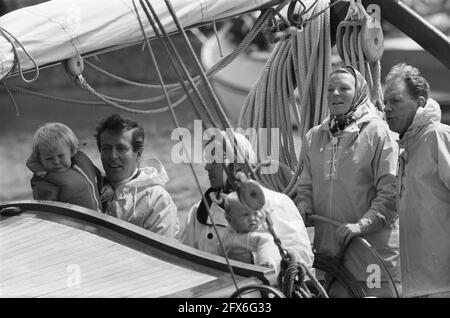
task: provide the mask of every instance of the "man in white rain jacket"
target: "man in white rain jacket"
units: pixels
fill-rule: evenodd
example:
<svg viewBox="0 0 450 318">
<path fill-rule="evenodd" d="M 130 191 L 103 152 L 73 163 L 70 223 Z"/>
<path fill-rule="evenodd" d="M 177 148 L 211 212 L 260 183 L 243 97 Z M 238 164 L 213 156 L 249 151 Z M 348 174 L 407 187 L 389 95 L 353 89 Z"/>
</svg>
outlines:
<svg viewBox="0 0 450 318">
<path fill-rule="evenodd" d="M 429 85 L 416 68 L 402 63 L 393 67 L 387 77 L 385 95 L 386 105 L 385 112 L 390 129 L 400 135 L 399 143 L 400 147 L 399 166 L 397 180 L 397 201 L 400 223 L 400 247 L 403 296 L 408 297 L 426 296 L 435 297 L 450 297 L 450 127 L 440 123 L 441 115 L 440 105 L 429 97 Z"/>
<path fill-rule="evenodd" d="M 117 115 L 112 115 L 102 121 L 97 128 L 96 138 L 101 155 L 102 164 L 106 174 L 104 190 L 102 194 L 103 208 L 105 213 L 144 228 L 168 238 L 175 238 L 178 231 L 177 209 L 172 199 L 163 186 L 169 180 L 163 166 L 138 168 L 143 151 L 144 137 L 144 131 L 136 122 L 125 119 Z"/>
</svg>

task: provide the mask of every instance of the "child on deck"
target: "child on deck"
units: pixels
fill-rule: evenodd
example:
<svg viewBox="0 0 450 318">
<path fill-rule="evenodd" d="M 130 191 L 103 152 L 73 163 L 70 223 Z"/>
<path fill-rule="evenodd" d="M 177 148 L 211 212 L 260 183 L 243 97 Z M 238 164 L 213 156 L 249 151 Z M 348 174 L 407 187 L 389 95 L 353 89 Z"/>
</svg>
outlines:
<svg viewBox="0 0 450 318">
<path fill-rule="evenodd" d="M 33 148 L 32 153 L 28 159 L 26 165 L 34 173 L 31 181 L 31 185 L 33 192 L 33 198 L 37 200 L 45 200 L 65 202 L 85 207 L 94 210 L 101 211 L 101 206 L 98 182 L 102 182 L 101 173 L 84 153 L 79 150 L 79 141 L 71 129 L 65 125 L 60 123 L 47 123 L 36 131 L 33 140 Z"/>
<path fill-rule="evenodd" d="M 224 248 L 228 256 L 233 259 L 244 262 L 250 263 L 275 269 L 277 273 L 279 272 L 281 257 L 278 249 L 274 242 L 274 240 L 270 233 L 261 231 L 259 219 L 256 211 L 253 211 L 243 206 L 239 200 L 236 191 L 228 195 L 225 199 L 225 214 L 228 224 L 222 238 Z"/>
</svg>

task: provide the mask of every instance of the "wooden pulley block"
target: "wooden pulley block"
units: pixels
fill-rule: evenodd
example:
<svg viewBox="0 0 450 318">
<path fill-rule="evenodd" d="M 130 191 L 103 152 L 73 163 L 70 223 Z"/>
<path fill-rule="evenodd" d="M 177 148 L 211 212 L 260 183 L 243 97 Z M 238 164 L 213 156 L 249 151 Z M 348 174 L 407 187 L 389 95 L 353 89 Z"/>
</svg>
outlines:
<svg viewBox="0 0 450 318">
<path fill-rule="evenodd" d="M 64 61 L 64 66 L 66 70 L 71 76 L 76 77 L 82 74 L 82 73 L 84 69 L 84 63 L 83 58 L 79 55 L 78 55 Z"/>
<path fill-rule="evenodd" d="M 374 16 L 370 16 L 364 19 L 364 22 L 361 29 L 361 43 L 365 58 L 369 62 L 375 62 L 380 60 L 383 54 L 384 50 L 384 38 L 382 29 L 379 20 Z"/>
<path fill-rule="evenodd" d="M 339 55 L 342 61 L 345 61 L 344 49 L 344 45 L 348 47 L 350 43 L 343 43 L 348 42 L 348 38 L 347 41 L 346 40 L 344 36 L 344 35 L 348 35 L 354 30 L 360 29 L 358 28 L 362 26 L 362 21 L 358 20 L 347 20 L 349 21 L 344 21 L 340 22 L 337 28 L 336 37 L 336 44 Z"/>
<path fill-rule="evenodd" d="M 252 210 L 256 211 L 261 210 L 265 203 L 265 199 L 263 191 L 260 185 L 256 181 L 248 179 L 241 171 L 236 174 L 236 178 L 240 181 L 240 185 L 238 189 L 238 195 L 239 199 L 243 205 Z"/>
</svg>

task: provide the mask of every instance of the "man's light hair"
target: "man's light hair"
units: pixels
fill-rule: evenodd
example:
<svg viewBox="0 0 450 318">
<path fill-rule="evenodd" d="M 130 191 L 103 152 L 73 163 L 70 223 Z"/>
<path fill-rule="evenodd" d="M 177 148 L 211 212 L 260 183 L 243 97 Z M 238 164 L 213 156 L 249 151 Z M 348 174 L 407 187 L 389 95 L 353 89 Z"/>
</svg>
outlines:
<svg viewBox="0 0 450 318">
<path fill-rule="evenodd" d="M 427 100 L 429 96 L 430 87 L 428 82 L 421 74 L 418 68 L 412 66 L 404 63 L 400 63 L 392 67 L 386 78 L 385 82 L 392 81 L 392 80 L 401 79 L 405 82 L 409 92 L 410 96 L 417 100 L 421 95 Z"/>
<path fill-rule="evenodd" d="M 39 154 L 39 146 L 43 146 L 50 149 L 54 149 L 62 145 L 68 145 L 71 151 L 71 157 L 77 153 L 79 146 L 79 140 L 71 129 L 65 125 L 61 123 L 47 123 L 42 126 L 38 128 L 34 135 L 32 144 L 33 150 L 36 154 Z"/>
</svg>

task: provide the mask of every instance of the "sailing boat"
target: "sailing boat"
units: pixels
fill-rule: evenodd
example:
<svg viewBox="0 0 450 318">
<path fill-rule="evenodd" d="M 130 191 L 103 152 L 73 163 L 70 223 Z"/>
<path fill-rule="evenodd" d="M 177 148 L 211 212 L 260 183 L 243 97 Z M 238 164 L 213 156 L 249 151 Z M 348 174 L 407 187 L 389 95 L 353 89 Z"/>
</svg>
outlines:
<svg viewBox="0 0 450 318">
<path fill-rule="evenodd" d="M 31 201 L 6 202 L 0 205 L 1 261 L 2 275 L 0 279 L 2 297 L 22 296 L 41 297 L 127 296 L 132 297 L 225 297 L 237 294 L 233 290 L 248 287 L 265 292 L 270 291 L 278 296 L 277 290 L 269 290 L 268 286 L 277 284 L 273 270 L 234 261 L 230 262 L 235 281 L 225 259 L 198 251 L 160 237 L 128 223 L 75 206 L 56 202 Z M 79 79 L 82 72 L 82 63 L 80 58 L 113 50 L 144 41 L 148 37 L 158 36 L 146 19 L 146 14 L 141 6 L 135 6 L 133 1 L 106 0 L 94 1 L 59 1 L 55 0 L 13 12 L 0 18 L 1 33 L 0 44 L 0 56 L 2 63 L 0 78 L 12 76 L 37 73 L 37 67 L 47 67 L 65 61 L 72 74 Z M 290 1 L 236 0 L 213 1 L 175 0 L 170 2 L 183 29 L 227 18 L 250 11 L 265 9 L 285 5 Z M 409 22 L 414 22 L 422 28 L 420 34 L 435 35 L 421 38 L 420 42 L 449 67 L 450 44 L 415 17 L 407 16 Z M 180 31 L 173 22 L 170 11 L 163 1 L 151 1 L 164 29 L 169 33 Z M 397 21 L 395 14 L 407 12 L 394 1 L 363 1 L 364 5 L 377 2 L 390 19 Z M 331 12 L 331 29 L 336 30 L 336 22 L 343 19 L 344 9 L 336 5 Z M 340 280 L 352 290 L 351 277 L 338 275 Z M 109 105 L 121 106 L 103 95 L 97 95 L 101 100 Z M 327 265 L 323 262 L 315 265 L 325 269 Z M 351 290 L 355 296 L 363 296 L 357 291 Z M 139 16 L 144 23 L 136 23 Z M 310 7 L 314 1 L 305 1 Z M 90 87 L 80 80 L 86 89 Z"/>
</svg>

